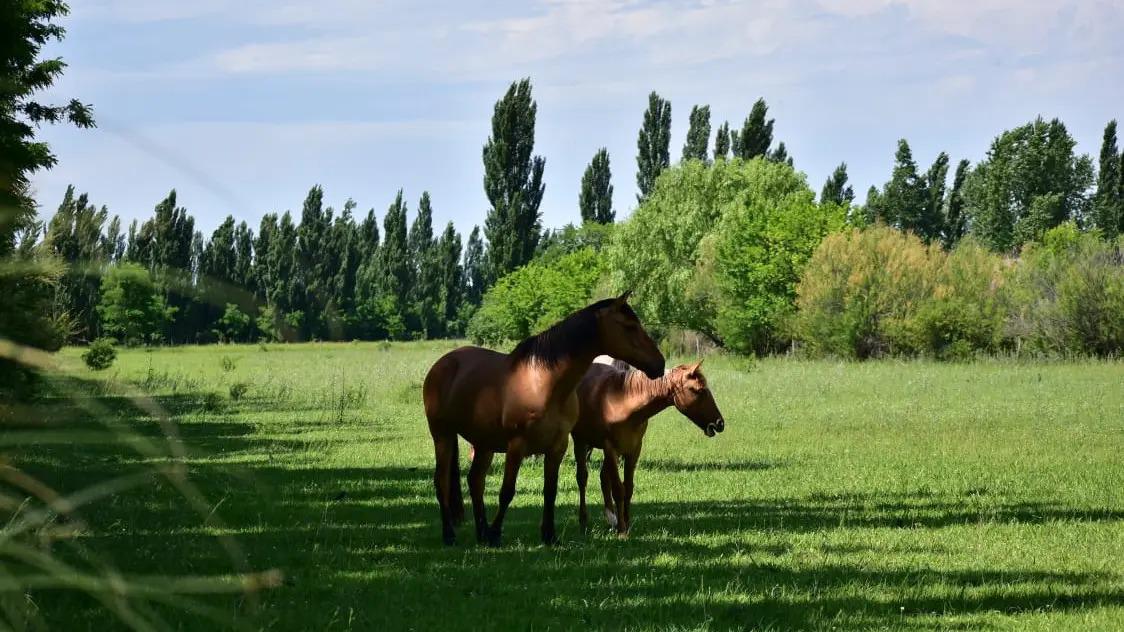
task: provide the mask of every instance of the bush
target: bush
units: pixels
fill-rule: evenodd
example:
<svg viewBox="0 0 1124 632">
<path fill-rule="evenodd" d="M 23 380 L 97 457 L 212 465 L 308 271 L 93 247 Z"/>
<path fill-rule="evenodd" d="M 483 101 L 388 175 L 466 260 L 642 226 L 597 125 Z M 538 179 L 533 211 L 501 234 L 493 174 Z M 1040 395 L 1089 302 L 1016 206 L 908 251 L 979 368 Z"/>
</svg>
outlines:
<svg viewBox="0 0 1124 632">
<path fill-rule="evenodd" d="M 912 348 L 917 342 L 908 322 L 918 307 L 932 295 L 940 251 L 937 246 L 926 246 L 917 237 L 884 226 L 866 230 L 854 230 L 829 236 L 818 247 L 806 267 L 797 290 L 797 313 L 791 321 L 791 333 L 814 354 L 861 358 L 875 357 L 894 352 L 895 342 Z"/>
<path fill-rule="evenodd" d="M 96 370 L 104 370 L 109 368 L 115 361 L 117 354 L 114 344 L 114 340 L 107 338 L 99 338 L 91 343 L 87 349 L 81 356 L 86 365 L 91 369 Z"/>
<path fill-rule="evenodd" d="M 495 345 L 512 340 L 520 340 L 546 328 L 589 303 L 596 284 L 605 271 L 605 265 L 601 257 L 591 248 L 584 248 L 549 263 L 536 261 L 505 276 L 486 294 L 481 305 L 468 324 L 468 335 L 476 344 Z"/>
<path fill-rule="evenodd" d="M 248 382 L 235 382 L 229 386 L 229 394 L 232 401 L 239 401 L 248 392 L 250 385 Z"/>
<path fill-rule="evenodd" d="M 1029 246 L 1024 252 L 1014 280 L 1014 309 L 1009 324 L 1009 333 L 1021 350 L 1054 355 L 1117 355 L 1124 349 L 1124 240 L 1107 244 L 1095 233 L 1082 233 L 1070 222 L 1048 231 L 1040 244 Z"/>
<path fill-rule="evenodd" d="M 171 322 L 175 309 L 166 306 L 162 288 L 155 282 L 147 269 L 132 263 L 122 263 L 111 267 L 102 280 L 101 289 L 102 298 L 97 308 L 104 329 L 128 345 L 142 344 L 158 340 L 167 324 Z"/>
</svg>

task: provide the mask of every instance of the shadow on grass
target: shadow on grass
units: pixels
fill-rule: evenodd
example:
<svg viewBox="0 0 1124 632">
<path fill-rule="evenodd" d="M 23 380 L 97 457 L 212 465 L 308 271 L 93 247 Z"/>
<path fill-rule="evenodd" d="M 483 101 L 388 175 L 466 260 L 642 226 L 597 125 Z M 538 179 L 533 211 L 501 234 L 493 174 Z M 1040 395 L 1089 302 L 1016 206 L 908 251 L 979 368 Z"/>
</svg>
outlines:
<svg viewBox="0 0 1124 632">
<path fill-rule="evenodd" d="M 869 547 L 837 547 L 831 562 L 784 559 L 788 549 L 776 538 L 845 527 L 880 529 L 936 529 L 957 525 L 1121 521 L 1124 511 L 1075 509 L 1059 503 L 1003 503 L 920 492 L 896 495 L 824 495 L 718 502 L 638 502 L 633 510 L 637 530 L 629 541 L 577 532 L 574 507 L 558 507 L 564 545 L 553 549 L 536 546 L 541 496 L 523 493 L 516 501 L 506 524 L 507 546 L 495 550 L 475 546 L 469 526 L 459 529 L 460 546 L 440 546 L 429 461 L 420 455 L 417 467 L 327 467 L 304 464 L 290 467 L 262 456 L 306 451 L 308 443 L 264 437 L 256 425 L 227 418 L 206 417 L 179 424 L 178 435 L 190 454 L 223 457 L 190 463 L 191 476 L 225 522 L 204 524 L 160 481 L 81 511 L 82 540 L 132 573 L 212 573 L 229 571 L 229 562 L 214 541 L 218 534 L 234 534 L 253 568 L 279 567 L 286 572 L 286 586 L 265 594 L 259 607 L 250 610 L 236 597 L 208 598 L 232 620 L 252 628 L 454 629 L 499 628 L 640 627 L 738 629 L 876 628 L 949 629 L 957 626 L 931 617 L 1066 611 L 1124 604 L 1121 576 L 1112 574 L 931 568 L 871 568 L 870 554 L 892 558 L 893 551 Z M 63 491 L 140 468 L 134 454 L 107 435 L 103 441 L 36 444 L 18 459 L 35 475 Z M 19 432 L 37 432 L 46 426 L 63 432 L 101 425 L 105 415 L 147 437 L 163 437 L 150 415 L 127 399 L 93 394 L 85 402 L 62 396 L 40 402 L 49 413 L 5 429 L 6 446 L 19 441 Z M 102 629 L 105 615 L 79 594 L 32 594 L 49 624 L 60 629 Z M 779 465 L 753 461 L 701 465 L 654 459 L 642 465 L 653 473 L 765 470 Z M 172 416 L 197 413 L 197 394 L 182 394 L 156 400 Z M 212 629 L 213 622 L 170 611 L 168 618 L 184 629 Z M 269 412 L 269 402 L 238 403 L 241 411 Z M 498 477 L 489 478 L 488 507 L 493 510 Z M 984 629 L 986 620 L 969 620 L 964 629 Z"/>
</svg>

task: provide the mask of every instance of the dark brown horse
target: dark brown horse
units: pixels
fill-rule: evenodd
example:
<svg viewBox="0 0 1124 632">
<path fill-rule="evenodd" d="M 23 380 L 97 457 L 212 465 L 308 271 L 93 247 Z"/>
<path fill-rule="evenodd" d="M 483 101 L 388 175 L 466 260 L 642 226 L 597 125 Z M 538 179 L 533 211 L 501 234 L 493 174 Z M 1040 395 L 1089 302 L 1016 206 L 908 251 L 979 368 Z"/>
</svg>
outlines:
<svg viewBox="0 0 1124 632">
<path fill-rule="evenodd" d="M 519 343 L 510 355 L 476 347 L 462 347 L 443 356 L 431 367 L 423 386 L 424 406 L 435 448 L 436 465 L 434 479 L 445 544 L 455 542 L 454 526 L 465 518 L 459 480 L 458 434 L 475 448 L 468 480 L 478 541 L 499 545 L 504 517 L 515 493 L 517 474 L 526 455 L 545 454 L 544 508 L 540 534 L 545 543 L 555 542 L 554 510 L 559 468 L 569 443 L 569 435 L 578 417 L 577 385 L 597 354 L 610 354 L 625 360 L 655 377 L 663 373 L 665 360 L 627 302 L 628 292 L 615 299 L 605 299 L 574 313 L 548 329 Z M 505 452 L 505 467 L 497 514 L 489 527 L 486 522 L 483 498 L 485 477 L 495 452 Z"/>
<path fill-rule="evenodd" d="M 724 421 L 700 368 L 701 360 L 693 365 L 679 365 L 665 375 L 653 380 L 635 371 L 622 370 L 605 364 L 593 364 L 579 384 L 579 419 L 573 430 L 580 500 L 579 521 L 583 529 L 588 528 L 588 512 L 586 506 L 586 486 L 588 478 L 588 459 L 594 447 L 604 450 L 601 478 L 606 520 L 622 535 L 629 533 L 631 503 L 634 487 L 634 475 L 649 420 L 652 416 L 673 405 L 711 438 L 724 430 Z M 618 456 L 624 460 L 624 480 L 622 484 L 617 465 Z"/>
</svg>

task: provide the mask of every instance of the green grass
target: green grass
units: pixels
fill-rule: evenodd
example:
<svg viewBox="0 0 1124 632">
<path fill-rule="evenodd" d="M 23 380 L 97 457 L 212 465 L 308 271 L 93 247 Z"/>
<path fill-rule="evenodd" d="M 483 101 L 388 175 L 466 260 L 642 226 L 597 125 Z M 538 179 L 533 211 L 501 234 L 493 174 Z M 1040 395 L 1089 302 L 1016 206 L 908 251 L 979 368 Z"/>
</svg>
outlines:
<svg viewBox="0 0 1124 632">
<path fill-rule="evenodd" d="M 1035 364 L 996 361 L 964 365 L 921 362 L 838 363 L 711 358 L 704 367 L 727 422 L 727 432 L 711 440 L 672 410 L 653 422 L 639 468 L 632 538 L 620 541 L 601 526 L 587 537 L 577 529 L 573 456 L 565 461 L 559 498 L 560 547 L 539 546 L 542 460 L 525 463 L 501 549 L 478 547 L 466 523 L 456 547 L 442 547 L 431 480 L 432 450 L 420 404 L 420 384 L 429 365 L 453 343 L 339 344 L 203 347 L 123 351 L 114 367 L 98 374 L 83 368 L 76 348 L 61 352 L 54 390 L 77 389 L 84 396 L 48 399 L 26 414 L 69 431 L 51 436 L 37 426 L 3 433 L 9 458 L 61 490 L 76 489 L 153 463 L 93 432 L 107 415 L 147 436 L 162 437 L 158 422 L 121 395 L 130 391 L 151 393 L 179 426 L 192 480 L 207 497 L 214 515 L 201 517 L 160 479 L 85 508 L 74 540 L 133 574 L 212 574 L 233 570 L 216 535 L 233 535 L 253 569 L 280 568 L 287 582 L 254 600 L 228 596 L 204 597 L 202 602 L 249 629 L 634 629 L 1124 629 L 1124 364 L 1106 362 Z M 111 619 L 89 597 L 67 592 L 33 591 L 27 599 L 53 628 L 103 630 Z M 154 610 L 175 628 L 214 629 L 210 619 L 159 606 Z M 501 459 L 488 480 L 488 507 L 494 509 Z M 232 383 L 246 392 L 232 401 Z"/>
</svg>

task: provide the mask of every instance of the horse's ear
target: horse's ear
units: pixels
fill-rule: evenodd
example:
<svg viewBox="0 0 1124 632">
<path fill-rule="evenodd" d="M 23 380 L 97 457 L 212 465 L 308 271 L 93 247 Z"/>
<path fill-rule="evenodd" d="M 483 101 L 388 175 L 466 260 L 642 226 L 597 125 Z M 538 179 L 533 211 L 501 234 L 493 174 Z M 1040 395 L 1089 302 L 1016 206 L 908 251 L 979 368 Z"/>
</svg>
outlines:
<svg viewBox="0 0 1124 632">
<path fill-rule="evenodd" d="M 700 368 L 703 362 L 703 359 L 699 359 L 695 364 L 689 367 L 689 374 L 693 375 L 697 375 Z"/>
<path fill-rule="evenodd" d="M 628 289 L 614 300 L 614 305 L 619 306 L 625 304 L 631 295 L 633 290 Z"/>
</svg>

